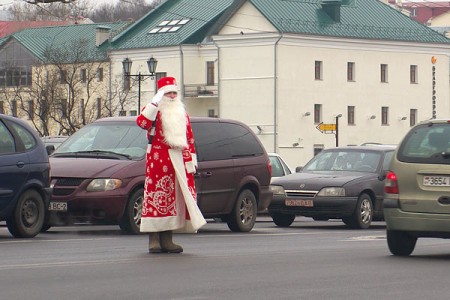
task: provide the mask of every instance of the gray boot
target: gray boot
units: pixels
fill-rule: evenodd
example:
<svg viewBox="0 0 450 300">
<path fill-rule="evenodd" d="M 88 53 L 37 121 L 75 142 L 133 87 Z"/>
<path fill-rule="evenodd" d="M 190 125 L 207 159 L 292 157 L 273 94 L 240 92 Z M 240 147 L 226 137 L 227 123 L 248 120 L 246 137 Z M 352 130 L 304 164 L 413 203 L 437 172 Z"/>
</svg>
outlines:
<svg viewBox="0 0 450 300">
<path fill-rule="evenodd" d="M 149 235 L 149 253 L 161 253 L 162 251 L 162 249 L 160 243 L 160 232 L 150 232 Z"/>
<path fill-rule="evenodd" d="M 173 253 L 179 253 L 183 252 L 183 248 L 179 245 L 173 243 L 172 238 L 172 231 L 164 231 L 160 233 L 160 240 L 161 244 L 162 252 Z"/>
</svg>

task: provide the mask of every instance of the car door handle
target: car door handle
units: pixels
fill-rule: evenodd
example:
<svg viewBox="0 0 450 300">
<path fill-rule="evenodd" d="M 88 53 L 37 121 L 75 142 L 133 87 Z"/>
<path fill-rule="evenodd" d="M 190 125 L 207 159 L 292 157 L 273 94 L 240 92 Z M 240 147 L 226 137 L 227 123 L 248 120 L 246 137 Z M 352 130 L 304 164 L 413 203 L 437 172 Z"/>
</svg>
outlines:
<svg viewBox="0 0 450 300">
<path fill-rule="evenodd" d="M 23 168 L 25 164 L 25 163 L 26 162 L 20 161 L 16 163 L 16 166 L 19 168 Z"/>
<path fill-rule="evenodd" d="M 201 173 L 196 173 L 195 172 L 194 177 L 201 178 L 206 178 L 212 176 L 212 172 L 199 172 Z"/>
</svg>

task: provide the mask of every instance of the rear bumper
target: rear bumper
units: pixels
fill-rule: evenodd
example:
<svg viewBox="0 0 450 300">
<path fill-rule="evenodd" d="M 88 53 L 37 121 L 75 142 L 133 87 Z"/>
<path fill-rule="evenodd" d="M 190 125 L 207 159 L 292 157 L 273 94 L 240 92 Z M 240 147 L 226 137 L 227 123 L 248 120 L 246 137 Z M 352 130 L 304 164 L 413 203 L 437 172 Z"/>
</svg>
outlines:
<svg viewBox="0 0 450 300">
<path fill-rule="evenodd" d="M 419 236 L 439 236 L 443 233 L 450 233 L 450 214 L 439 214 L 421 213 L 407 212 L 403 211 L 399 208 L 385 207 L 384 208 L 384 215 L 387 229 L 395 231 L 406 231 L 414 233 Z"/>
</svg>

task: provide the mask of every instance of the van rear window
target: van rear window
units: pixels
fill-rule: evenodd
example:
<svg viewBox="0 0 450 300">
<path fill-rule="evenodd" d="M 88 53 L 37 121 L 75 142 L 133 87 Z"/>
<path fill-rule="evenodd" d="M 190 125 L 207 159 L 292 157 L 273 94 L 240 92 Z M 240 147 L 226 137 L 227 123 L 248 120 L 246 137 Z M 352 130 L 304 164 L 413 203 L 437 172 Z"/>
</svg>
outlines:
<svg viewBox="0 0 450 300">
<path fill-rule="evenodd" d="M 450 124 L 446 123 L 441 124 L 437 123 L 432 124 L 430 123 L 417 126 L 406 135 L 399 147 L 399 150 L 397 154 L 397 158 L 399 161 L 413 163 L 436 164 L 450 164 Z"/>
</svg>

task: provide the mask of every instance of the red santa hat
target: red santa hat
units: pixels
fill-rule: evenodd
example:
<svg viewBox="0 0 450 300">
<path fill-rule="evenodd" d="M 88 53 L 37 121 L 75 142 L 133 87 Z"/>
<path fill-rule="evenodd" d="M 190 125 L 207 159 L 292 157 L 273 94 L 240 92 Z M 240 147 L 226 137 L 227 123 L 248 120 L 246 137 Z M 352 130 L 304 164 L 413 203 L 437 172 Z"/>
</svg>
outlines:
<svg viewBox="0 0 450 300">
<path fill-rule="evenodd" d="M 178 87 L 176 81 L 177 80 L 173 77 L 164 77 L 160 79 L 157 81 L 158 90 L 163 90 L 165 94 L 166 93 L 171 92 L 177 92 L 178 94 Z"/>
</svg>

